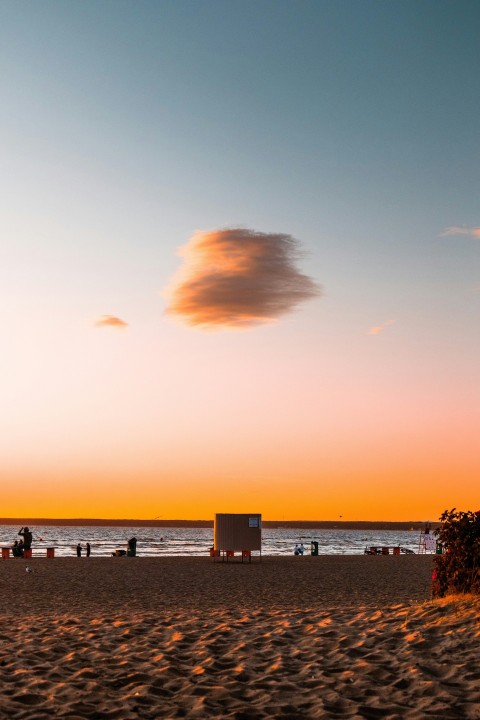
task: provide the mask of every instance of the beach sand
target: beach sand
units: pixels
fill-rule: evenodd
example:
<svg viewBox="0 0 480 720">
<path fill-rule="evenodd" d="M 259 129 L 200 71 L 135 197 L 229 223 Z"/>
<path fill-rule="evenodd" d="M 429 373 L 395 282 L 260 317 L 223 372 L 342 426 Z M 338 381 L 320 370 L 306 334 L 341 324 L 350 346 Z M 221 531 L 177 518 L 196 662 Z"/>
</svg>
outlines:
<svg viewBox="0 0 480 720">
<path fill-rule="evenodd" d="M 0 718 L 31 720 L 50 718 L 91 719 L 224 718 L 251 720 L 266 718 L 378 718 L 419 719 L 480 718 L 479 600 L 466 597 L 429 601 L 433 556 L 311 556 L 254 559 L 251 564 L 214 562 L 209 558 L 72 558 L 9 560 L 0 562 L 0 587 L 3 615 L 0 631 Z"/>
</svg>

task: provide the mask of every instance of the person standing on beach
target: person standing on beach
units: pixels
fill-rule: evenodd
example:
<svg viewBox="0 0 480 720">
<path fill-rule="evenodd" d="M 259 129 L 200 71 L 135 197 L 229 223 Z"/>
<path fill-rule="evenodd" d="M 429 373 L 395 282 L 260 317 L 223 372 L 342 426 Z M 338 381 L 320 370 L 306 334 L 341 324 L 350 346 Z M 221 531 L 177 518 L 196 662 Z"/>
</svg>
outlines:
<svg viewBox="0 0 480 720">
<path fill-rule="evenodd" d="M 31 548 L 32 540 L 32 533 L 27 526 L 23 527 L 22 527 L 17 534 L 23 537 L 23 546 L 24 550 L 28 550 Z"/>
<path fill-rule="evenodd" d="M 91 547 L 89 542 L 87 542 L 86 545 L 86 557 L 90 557 Z"/>
<path fill-rule="evenodd" d="M 82 548 L 82 547 L 80 543 L 78 543 L 76 549 L 77 557 L 81 558 Z"/>
</svg>

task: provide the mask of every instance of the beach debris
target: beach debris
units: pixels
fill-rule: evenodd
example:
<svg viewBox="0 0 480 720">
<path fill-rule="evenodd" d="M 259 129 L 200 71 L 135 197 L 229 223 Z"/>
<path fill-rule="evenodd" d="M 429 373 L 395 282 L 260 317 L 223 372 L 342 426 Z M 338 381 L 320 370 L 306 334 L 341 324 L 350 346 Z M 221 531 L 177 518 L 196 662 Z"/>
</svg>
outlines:
<svg viewBox="0 0 480 720">
<path fill-rule="evenodd" d="M 26 566 L 26 568 L 25 569 L 27 573 L 30 573 L 34 572 L 33 568 L 29 567 L 31 566 Z"/>
</svg>

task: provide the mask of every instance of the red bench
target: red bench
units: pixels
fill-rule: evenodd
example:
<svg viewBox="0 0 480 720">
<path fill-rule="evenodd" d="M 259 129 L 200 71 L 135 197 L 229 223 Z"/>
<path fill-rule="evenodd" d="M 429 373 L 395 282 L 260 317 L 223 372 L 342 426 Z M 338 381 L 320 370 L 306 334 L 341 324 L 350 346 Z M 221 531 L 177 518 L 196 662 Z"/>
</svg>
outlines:
<svg viewBox="0 0 480 720">
<path fill-rule="evenodd" d="M 394 547 L 386 546 L 371 546 L 365 549 L 365 554 L 376 555 L 389 555 L 391 554 L 396 555 L 400 555 L 400 550 L 401 550 L 399 546 L 392 546 Z"/>
<path fill-rule="evenodd" d="M 210 548 L 209 553 L 211 557 L 216 558 L 222 556 L 222 561 L 231 559 L 235 557 L 235 551 L 231 550 L 223 550 L 221 551 L 217 549 Z M 242 550 L 241 553 L 242 562 L 247 559 L 251 563 L 251 550 Z"/>
<path fill-rule="evenodd" d="M 11 547 L 2 547 L 2 559 L 10 559 L 10 553 Z M 55 547 L 46 547 L 46 558 L 55 558 Z M 23 559 L 32 559 L 32 548 L 24 550 Z"/>
</svg>

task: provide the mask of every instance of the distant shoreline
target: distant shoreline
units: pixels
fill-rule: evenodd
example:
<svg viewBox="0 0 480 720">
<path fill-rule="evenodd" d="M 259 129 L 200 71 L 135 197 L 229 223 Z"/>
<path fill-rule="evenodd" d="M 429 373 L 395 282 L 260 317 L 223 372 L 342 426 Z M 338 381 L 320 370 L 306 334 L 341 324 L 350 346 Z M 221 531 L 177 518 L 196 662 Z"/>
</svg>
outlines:
<svg viewBox="0 0 480 720">
<path fill-rule="evenodd" d="M 0 518 L 0 525 L 52 526 L 102 527 L 153 527 L 164 528 L 168 527 L 185 528 L 213 528 L 213 520 L 168 520 L 160 519 L 156 520 L 128 519 L 56 518 Z M 392 530 L 397 531 L 420 530 L 425 527 L 425 521 L 336 521 L 324 520 L 312 521 L 292 520 L 288 521 L 262 520 L 263 528 L 309 529 L 374 530 Z M 431 529 L 438 527 L 441 523 L 431 522 Z"/>
</svg>

